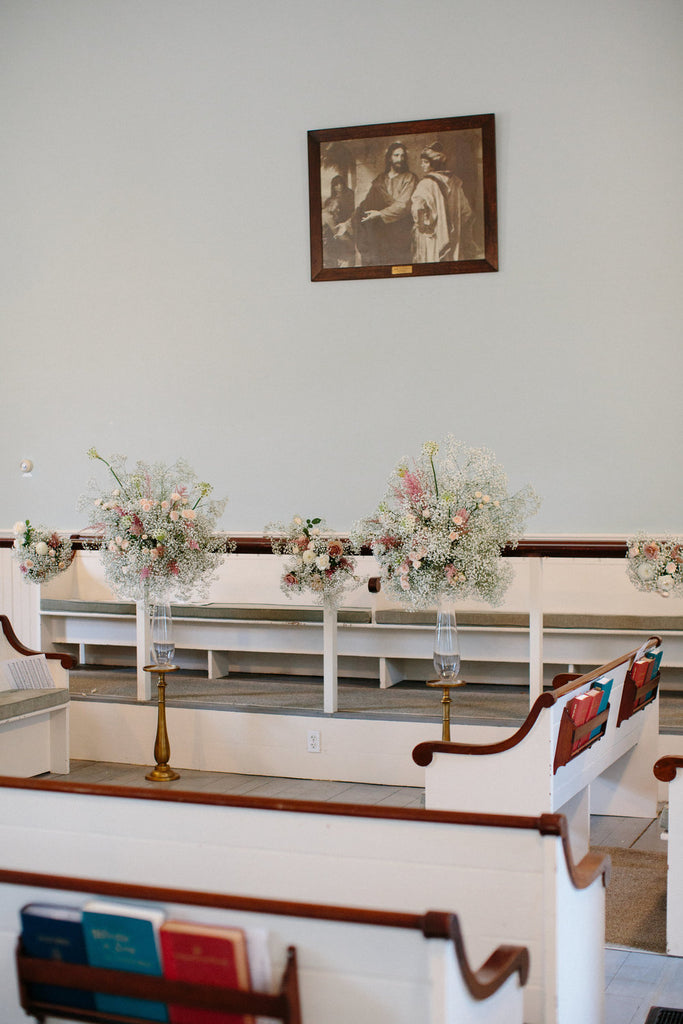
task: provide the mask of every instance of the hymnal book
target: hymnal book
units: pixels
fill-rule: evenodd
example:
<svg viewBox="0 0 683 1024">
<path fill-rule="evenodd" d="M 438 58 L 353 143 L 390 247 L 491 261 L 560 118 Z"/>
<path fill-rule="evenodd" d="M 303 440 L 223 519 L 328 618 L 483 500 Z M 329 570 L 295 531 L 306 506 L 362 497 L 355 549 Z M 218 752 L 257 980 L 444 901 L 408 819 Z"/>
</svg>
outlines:
<svg viewBox="0 0 683 1024">
<path fill-rule="evenodd" d="M 148 904 L 143 906 L 93 898 L 86 903 L 83 912 L 83 924 L 89 966 L 162 976 L 159 941 L 159 930 L 165 918 L 163 911 Z M 95 1008 L 100 1012 L 164 1022 L 168 1021 L 167 1009 L 163 1003 L 126 996 L 95 992 Z"/>
<path fill-rule="evenodd" d="M 592 688 L 600 692 L 600 698 L 596 709 L 593 715 L 597 715 L 605 711 L 609 702 L 613 680 L 611 678 L 598 681 L 594 683 Z M 592 739 L 600 733 L 600 727 L 592 731 L 589 738 Z"/>
<path fill-rule="evenodd" d="M 659 645 L 659 647 L 649 652 L 646 657 L 651 660 L 651 668 L 649 678 L 650 679 L 654 678 L 659 672 L 663 653 L 663 647 Z"/>
<path fill-rule="evenodd" d="M 20 912 L 23 951 L 31 957 L 74 964 L 87 964 L 87 958 L 82 919 L 82 911 L 77 907 L 45 903 L 32 903 L 24 906 Z M 91 1010 L 95 1009 L 94 995 L 91 991 L 69 988 L 52 984 L 34 983 L 29 986 L 30 997 L 36 1000 L 69 1008 Z"/>
<path fill-rule="evenodd" d="M 652 668 L 652 660 L 647 657 L 643 657 L 635 661 L 630 671 L 631 678 L 637 687 L 643 686 L 648 679 Z"/>
<path fill-rule="evenodd" d="M 582 726 L 591 716 L 591 710 L 594 700 L 594 695 L 588 691 L 574 698 L 568 705 L 569 714 L 575 726 Z M 572 745 L 572 753 L 579 749 L 583 741 L 575 740 Z"/>
<path fill-rule="evenodd" d="M 241 990 L 250 990 L 250 976 L 247 938 L 243 929 L 171 920 L 161 926 L 160 935 L 164 976 L 168 979 Z M 170 1024 L 253 1024 L 253 1017 L 237 1014 L 178 1005 L 168 1005 Z"/>
<path fill-rule="evenodd" d="M 2 681 L 6 683 L 6 688 L 18 690 L 23 689 L 36 689 L 55 688 L 54 680 L 51 674 L 44 654 L 37 654 L 0 662 Z"/>
</svg>

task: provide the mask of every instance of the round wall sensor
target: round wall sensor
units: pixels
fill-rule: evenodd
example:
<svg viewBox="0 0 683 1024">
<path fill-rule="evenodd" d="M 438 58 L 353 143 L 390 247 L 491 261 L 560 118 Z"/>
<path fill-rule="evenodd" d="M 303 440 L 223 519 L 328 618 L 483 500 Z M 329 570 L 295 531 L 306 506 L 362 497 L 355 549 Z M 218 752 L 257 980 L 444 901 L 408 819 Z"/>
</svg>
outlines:
<svg viewBox="0 0 683 1024">
<path fill-rule="evenodd" d="M 20 467 L 22 474 L 27 474 L 31 473 L 33 468 L 33 464 L 32 460 L 28 459 L 21 460 Z"/>
</svg>

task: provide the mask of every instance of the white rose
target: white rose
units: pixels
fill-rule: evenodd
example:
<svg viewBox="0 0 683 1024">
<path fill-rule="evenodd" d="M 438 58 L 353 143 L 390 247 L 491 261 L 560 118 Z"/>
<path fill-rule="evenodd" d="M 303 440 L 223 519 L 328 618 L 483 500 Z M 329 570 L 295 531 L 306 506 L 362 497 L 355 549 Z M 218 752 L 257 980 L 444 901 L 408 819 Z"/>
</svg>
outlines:
<svg viewBox="0 0 683 1024">
<path fill-rule="evenodd" d="M 38 556 L 42 557 L 46 556 L 48 552 L 48 546 L 44 541 L 40 541 L 35 544 L 35 551 Z"/>
<path fill-rule="evenodd" d="M 644 561 L 637 569 L 638 576 L 644 581 L 649 581 L 655 578 L 655 567 L 650 563 Z"/>
<path fill-rule="evenodd" d="M 309 564 L 315 560 L 315 551 L 309 548 L 303 552 L 302 559 L 305 564 Z"/>
<path fill-rule="evenodd" d="M 669 562 L 666 566 L 665 570 L 667 574 L 672 575 L 676 573 L 677 565 L 673 562 Z"/>
<path fill-rule="evenodd" d="M 322 554 L 316 558 L 316 565 L 319 569 L 323 571 L 329 568 L 330 562 L 328 554 Z"/>
<path fill-rule="evenodd" d="M 17 535 L 21 534 L 22 535 L 26 533 L 26 523 L 22 521 L 19 521 L 14 524 L 13 531 L 14 534 Z"/>
<path fill-rule="evenodd" d="M 658 589 L 664 592 L 668 592 L 673 586 L 673 581 L 668 577 L 660 577 L 657 582 Z"/>
</svg>

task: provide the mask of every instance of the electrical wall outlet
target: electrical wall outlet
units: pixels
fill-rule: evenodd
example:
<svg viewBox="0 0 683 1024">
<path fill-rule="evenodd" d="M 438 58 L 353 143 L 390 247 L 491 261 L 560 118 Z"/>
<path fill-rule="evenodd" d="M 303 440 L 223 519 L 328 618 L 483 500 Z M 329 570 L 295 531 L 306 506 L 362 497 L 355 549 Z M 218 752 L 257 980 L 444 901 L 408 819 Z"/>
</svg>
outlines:
<svg viewBox="0 0 683 1024">
<path fill-rule="evenodd" d="M 316 753 L 320 753 L 321 749 L 320 732 L 316 730 L 309 730 L 307 733 L 307 752 Z"/>
</svg>

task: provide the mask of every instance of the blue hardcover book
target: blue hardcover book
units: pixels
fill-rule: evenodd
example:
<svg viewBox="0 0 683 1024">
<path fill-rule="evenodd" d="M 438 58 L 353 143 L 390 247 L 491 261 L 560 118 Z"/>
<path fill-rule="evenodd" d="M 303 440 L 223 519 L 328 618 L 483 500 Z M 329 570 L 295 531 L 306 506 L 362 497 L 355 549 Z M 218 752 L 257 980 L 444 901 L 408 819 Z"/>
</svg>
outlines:
<svg viewBox="0 0 683 1024">
<path fill-rule="evenodd" d="M 87 958 L 81 909 L 77 907 L 45 903 L 32 903 L 24 906 L 20 912 L 23 950 L 29 957 L 75 964 L 87 964 Z M 29 988 L 31 997 L 39 1001 L 71 1008 L 95 1010 L 94 994 L 89 991 L 48 984 L 31 984 Z"/>
<path fill-rule="evenodd" d="M 598 709 L 597 714 L 599 714 L 606 710 L 609 700 L 613 681 L 611 678 L 600 680 L 592 684 L 592 688 L 602 690 L 602 695 Z M 593 738 L 599 734 L 602 727 L 600 726 L 591 732 L 589 739 Z"/>
<path fill-rule="evenodd" d="M 652 651 L 648 652 L 646 656 L 648 659 L 652 661 L 652 665 L 649 676 L 648 681 L 654 678 L 659 671 L 663 653 L 663 647 L 661 646 Z"/>
<path fill-rule="evenodd" d="M 159 939 L 159 928 L 165 917 L 164 911 L 150 905 L 138 905 L 98 899 L 93 899 L 84 905 L 83 924 L 88 961 L 91 966 L 157 976 L 162 976 Z M 126 996 L 95 992 L 95 1004 L 98 1011 L 162 1022 L 168 1022 L 167 1008 L 163 1003 Z"/>
</svg>

